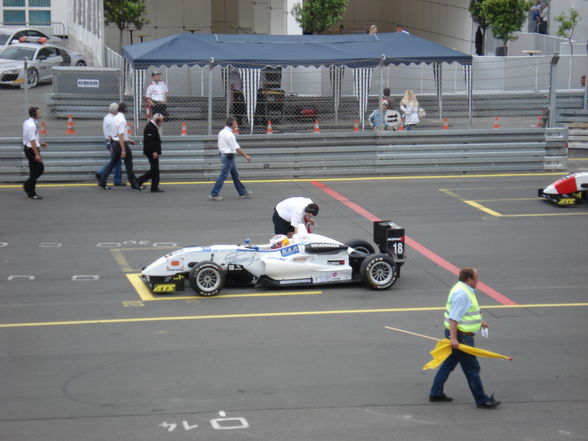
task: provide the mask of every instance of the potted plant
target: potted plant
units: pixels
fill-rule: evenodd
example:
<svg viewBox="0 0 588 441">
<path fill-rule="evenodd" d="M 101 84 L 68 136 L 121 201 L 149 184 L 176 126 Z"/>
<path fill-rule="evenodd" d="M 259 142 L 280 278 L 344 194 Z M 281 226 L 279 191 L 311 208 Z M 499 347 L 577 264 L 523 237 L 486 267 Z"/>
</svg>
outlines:
<svg viewBox="0 0 588 441">
<path fill-rule="evenodd" d="M 486 23 L 492 31 L 495 37 L 503 42 L 503 47 L 496 47 L 496 55 L 501 56 L 508 55 L 508 42 L 519 38 L 514 34 L 521 29 L 527 17 L 527 12 L 531 6 L 530 0 L 483 0 L 481 6 L 481 10 Z"/>
</svg>

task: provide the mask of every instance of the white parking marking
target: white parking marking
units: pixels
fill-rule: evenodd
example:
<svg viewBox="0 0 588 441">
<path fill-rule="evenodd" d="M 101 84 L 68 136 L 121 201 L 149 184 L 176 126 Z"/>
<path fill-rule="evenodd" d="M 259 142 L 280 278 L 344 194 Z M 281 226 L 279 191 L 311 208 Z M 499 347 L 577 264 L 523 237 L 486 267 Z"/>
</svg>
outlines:
<svg viewBox="0 0 588 441">
<path fill-rule="evenodd" d="M 222 418 L 218 418 L 210 420 L 211 425 L 214 429 L 219 430 L 223 430 L 242 429 L 250 427 L 248 423 L 243 417 L 238 417 L 226 418 L 226 413 L 223 411 L 219 411 L 219 415 Z"/>
<path fill-rule="evenodd" d="M 0 242 L 0 248 L 7 247 L 8 245 L 8 243 L 4 242 Z"/>
<path fill-rule="evenodd" d="M 104 242 L 100 243 L 97 243 L 96 247 L 113 248 L 117 248 L 121 246 L 121 243 L 119 242 Z"/>
<path fill-rule="evenodd" d="M 71 280 L 74 281 L 94 281 L 99 280 L 100 276 L 98 275 L 74 275 Z"/>
<path fill-rule="evenodd" d="M 28 281 L 33 280 L 35 279 L 35 275 L 12 275 L 8 277 L 8 281 L 26 280 Z"/>
<path fill-rule="evenodd" d="M 50 243 L 44 242 L 39 245 L 40 248 L 59 248 L 63 245 L 62 244 L 61 242 Z"/>
<path fill-rule="evenodd" d="M 159 242 L 157 243 L 153 243 L 152 246 L 157 248 L 158 247 L 176 247 L 177 245 L 177 243 L 173 242 Z"/>
</svg>

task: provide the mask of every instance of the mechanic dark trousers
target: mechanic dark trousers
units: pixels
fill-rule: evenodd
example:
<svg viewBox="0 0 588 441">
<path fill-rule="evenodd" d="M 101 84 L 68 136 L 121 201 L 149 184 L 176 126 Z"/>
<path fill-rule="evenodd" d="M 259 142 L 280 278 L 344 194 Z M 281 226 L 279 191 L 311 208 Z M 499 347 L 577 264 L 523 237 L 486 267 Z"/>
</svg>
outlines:
<svg viewBox="0 0 588 441">
<path fill-rule="evenodd" d="M 276 210 L 274 208 L 272 219 L 274 226 L 274 234 L 282 234 L 286 235 L 291 232 L 295 231 L 294 227 L 287 221 L 280 217 Z"/>
<path fill-rule="evenodd" d="M 111 159 L 104 172 L 99 183 L 102 188 L 106 187 L 107 180 L 110 174 L 117 163 L 117 162 L 121 160 L 121 149 L 119 141 L 113 141 L 111 145 L 112 147 Z M 133 169 L 132 152 L 127 143 L 125 143 L 125 150 L 126 154 L 125 158 L 122 158 L 130 185 L 134 190 L 139 188 Z"/>
<path fill-rule="evenodd" d="M 148 171 L 138 178 L 138 185 L 141 185 L 147 181 L 151 180 L 151 191 L 158 189 L 160 178 L 159 161 L 159 157 L 154 158 L 150 155 L 145 155 L 149 161 L 150 167 Z"/>
<path fill-rule="evenodd" d="M 34 150 L 31 148 L 25 147 L 24 150 L 25 155 L 28 160 L 29 164 L 29 178 L 24 182 L 23 188 L 26 193 L 29 197 L 36 195 L 36 183 L 38 178 L 43 174 L 44 170 L 44 166 L 43 162 L 35 161 L 35 155 Z"/>
</svg>

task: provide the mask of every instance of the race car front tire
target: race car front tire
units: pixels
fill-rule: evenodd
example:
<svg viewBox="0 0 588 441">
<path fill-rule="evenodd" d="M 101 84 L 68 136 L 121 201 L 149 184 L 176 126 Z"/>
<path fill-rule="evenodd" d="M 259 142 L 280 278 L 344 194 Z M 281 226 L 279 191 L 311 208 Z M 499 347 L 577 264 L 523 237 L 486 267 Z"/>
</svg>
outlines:
<svg viewBox="0 0 588 441">
<path fill-rule="evenodd" d="M 192 268 L 189 275 L 189 282 L 192 289 L 198 294 L 202 296 L 213 296 L 217 294 L 221 291 L 225 284 L 225 274 L 222 268 L 214 262 L 206 261 L 195 264 Z"/>
<path fill-rule="evenodd" d="M 360 269 L 361 278 L 365 285 L 374 290 L 381 290 L 390 288 L 396 281 L 398 277 L 398 268 L 394 261 L 389 255 L 383 254 L 375 254 L 367 257 L 362 263 Z"/>
</svg>

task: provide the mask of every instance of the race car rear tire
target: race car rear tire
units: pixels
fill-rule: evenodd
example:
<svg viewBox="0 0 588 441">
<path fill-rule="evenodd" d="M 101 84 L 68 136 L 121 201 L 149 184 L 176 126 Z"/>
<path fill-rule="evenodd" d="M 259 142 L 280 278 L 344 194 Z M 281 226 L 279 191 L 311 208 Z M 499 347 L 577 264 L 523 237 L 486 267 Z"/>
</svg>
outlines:
<svg viewBox="0 0 588 441">
<path fill-rule="evenodd" d="M 362 252 L 366 254 L 374 254 L 375 250 L 373 246 L 368 242 L 367 241 L 354 239 L 346 242 L 345 241 L 345 246 L 353 248 L 358 251 Z"/>
<path fill-rule="evenodd" d="M 189 282 L 192 289 L 198 294 L 202 296 L 214 296 L 225 286 L 225 274 L 222 268 L 214 262 L 205 261 L 196 264 L 191 270 L 189 276 Z"/>
<path fill-rule="evenodd" d="M 396 281 L 398 277 L 398 268 L 394 261 L 389 255 L 383 254 L 375 254 L 367 257 L 361 264 L 360 271 L 361 278 L 365 285 L 372 289 L 381 290 L 390 288 Z"/>
</svg>

